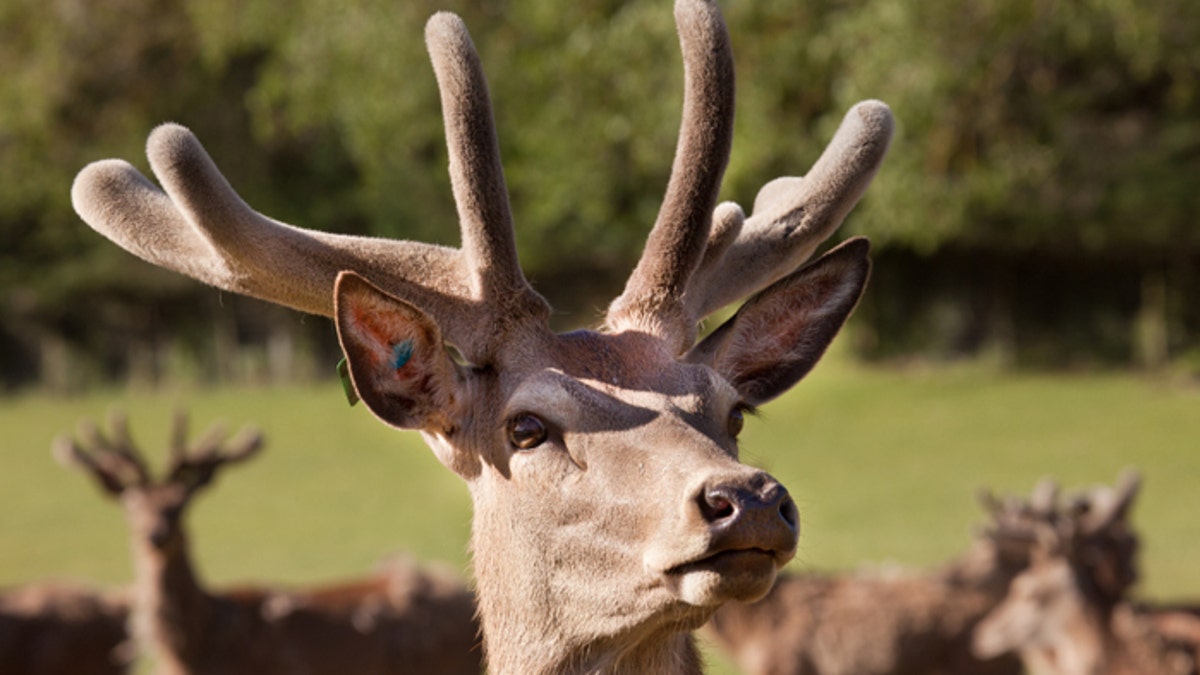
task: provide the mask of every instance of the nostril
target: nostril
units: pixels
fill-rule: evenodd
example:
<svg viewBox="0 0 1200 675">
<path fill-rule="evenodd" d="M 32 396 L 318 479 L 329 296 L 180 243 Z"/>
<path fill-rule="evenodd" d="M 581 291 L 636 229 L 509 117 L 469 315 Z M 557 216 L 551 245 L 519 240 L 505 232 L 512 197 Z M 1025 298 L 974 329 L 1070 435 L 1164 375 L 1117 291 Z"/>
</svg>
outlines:
<svg viewBox="0 0 1200 675">
<path fill-rule="evenodd" d="M 799 520 L 798 509 L 794 501 L 789 495 L 784 497 L 779 506 L 779 512 L 782 518 L 788 526 L 794 530 L 798 530 Z"/>
<path fill-rule="evenodd" d="M 736 510 L 734 502 L 727 490 L 722 487 L 718 487 L 702 491 L 698 501 L 700 511 L 707 522 L 714 523 L 735 516 Z"/>
</svg>

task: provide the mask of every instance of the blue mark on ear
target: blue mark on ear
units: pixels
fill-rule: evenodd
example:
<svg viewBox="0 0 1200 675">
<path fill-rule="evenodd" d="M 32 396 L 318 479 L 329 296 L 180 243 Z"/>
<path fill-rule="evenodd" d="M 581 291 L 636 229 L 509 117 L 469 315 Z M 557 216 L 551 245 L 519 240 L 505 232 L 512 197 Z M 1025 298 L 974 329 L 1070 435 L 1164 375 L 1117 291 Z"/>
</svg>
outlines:
<svg viewBox="0 0 1200 675">
<path fill-rule="evenodd" d="M 414 349 L 414 343 L 412 339 L 405 340 L 392 346 L 392 362 L 391 364 L 394 369 L 398 370 L 405 366 L 412 357 Z"/>
</svg>

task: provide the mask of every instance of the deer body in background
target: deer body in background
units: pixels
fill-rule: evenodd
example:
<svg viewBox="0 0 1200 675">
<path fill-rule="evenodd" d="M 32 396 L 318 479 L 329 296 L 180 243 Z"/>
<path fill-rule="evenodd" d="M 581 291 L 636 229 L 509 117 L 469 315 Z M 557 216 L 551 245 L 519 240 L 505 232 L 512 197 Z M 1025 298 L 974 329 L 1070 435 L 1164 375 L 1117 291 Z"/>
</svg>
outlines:
<svg viewBox="0 0 1200 675">
<path fill-rule="evenodd" d="M 1074 503 L 1059 519 L 1040 528 L 1030 567 L 1015 579 L 1005 600 L 978 625 L 973 648 L 982 656 L 1016 651 L 1033 672 L 1049 675 L 1194 675 L 1200 671 L 1200 611 L 1195 608 L 1154 608 L 1129 602 L 1125 596 L 1137 577 L 1135 556 L 1138 544 L 1127 518 L 1140 482 L 1135 474 L 1127 474 L 1114 489 L 1099 488 Z"/>
<path fill-rule="evenodd" d="M 766 599 L 750 605 L 732 604 L 721 607 L 706 629 L 747 675 L 1018 675 L 1023 671 L 1017 658 L 979 659 L 970 654 L 970 637 L 973 626 L 1000 598 L 987 590 L 953 578 L 952 570 L 924 574 L 905 570 L 865 570 L 845 575 L 801 574 L 782 576 Z"/>
<path fill-rule="evenodd" d="M 39 582 L 15 588 L 0 590 L 0 673 L 7 675 L 121 675 L 127 672 L 133 655 L 128 640 L 129 593 L 124 589 L 103 591 L 74 583 L 56 582 Z"/>
<path fill-rule="evenodd" d="M 1042 480 L 1028 500 L 1011 497 L 1002 501 L 988 493 L 981 496 L 991 520 L 964 554 L 935 570 L 924 572 L 901 570 L 866 570 L 840 575 L 810 573 L 783 576 L 764 600 L 751 604 L 731 603 L 719 609 L 706 629 L 719 646 L 730 653 L 746 675 L 1018 675 L 1023 671 L 1017 657 L 998 653 L 982 659 L 971 652 L 974 625 L 1003 600 L 1013 579 L 1028 567 L 1036 525 L 1053 520 L 1057 488 L 1050 480 Z"/>
<path fill-rule="evenodd" d="M 339 585 L 297 591 L 256 586 L 211 593 L 200 580 L 193 565 L 184 520 L 191 501 L 223 467 L 249 458 L 262 446 L 259 434 L 247 434 L 223 446 L 223 435 L 215 430 L 189 448 L 186 443 L 186 422 L 181 414 L 176 419 L 168 468 L 163 479 L 156 481 L 131 439 L 124 418 L 114 418 L 110 437 L 89 425 L 82 426 L 81 442 L 64 436 L 56 442 L 55 453 L 62 463 L 85 470 L 108 494 L 120 500 L 130 526 L 135 572 L 132 633 L 164 675 L 270 674 L 311 675 L 353 672 L 366 675 L 413 673 L 476 675 L 480 670 L 472 593 L 446 571 L 417 569 L 411 563 L 398 562 L 370 577 Z"/>
<path fill-rule="evenodd" d="M 739 463 L 736 438 L 745 412 L 787 390 L 813 367 L 858 301 L 870 270 L 866 241 L 853 239 L 804 265 L 859 199 L 885 155 L 894 124 L 882 102 L 861 102 L 849 112 L 831 144 L 804 178 L 779 178 L 760 189 L 749 217 L 734 203 L 715 203 L 733 139 L 733 64 L 725 23 L 713 0 L 678 0 L 675 12 L 684 62 L 684 118 L 661 212 L 623 293 L 609 306 L 602 329 L 555 334 L 548 326 L 549 305 L 528 284 L 518 262 L 512 218 L 482 66 L 462 20 L 444 12 L 428 22 L 425 35 L 441 94 L 451 179 L 463 237 L 460 249 L 413 242 L 337 235 L 289 226 L 256 213 L 237 196 L 190 131 L 168 124 L 152 132 L 147 150 L 162 191 L 123 160 L 96 161 L 80 173 L 71 192 L 76 209 L 89 225 L 140 257 L 224 289 L 334 318 L 355 390 L 371 411 L 388 425 L 420 431 L 441 462 L 467 482 L 474 507 L 472 548 L 488 666 L 496 675 L 583 672 L 694 673 L 701 669 L 690 634 L 724 602 L 762 597 L 795 551 L 799 527 L 795 504 L 775 478 Z M 736 315 L 697 344 L 697 323 L 718 308 L 750 296 Z"/>
</svg>

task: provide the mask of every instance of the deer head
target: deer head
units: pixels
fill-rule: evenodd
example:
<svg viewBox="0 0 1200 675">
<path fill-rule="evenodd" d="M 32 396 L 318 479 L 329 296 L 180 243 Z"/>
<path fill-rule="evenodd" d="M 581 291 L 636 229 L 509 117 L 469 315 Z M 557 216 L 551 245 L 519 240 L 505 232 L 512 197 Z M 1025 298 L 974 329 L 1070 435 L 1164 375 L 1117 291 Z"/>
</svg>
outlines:
<svg viewBox="0 0 1200 675">
<path fill-rule="evenodd" d="M 979 657 L 987 658 L 1018 651 L 1035 671 L 1079 675 L 1105 672 L 1105 639 L 1112 609 L 1136 578 L 1133 565 L 1138 543 L 1128 523 L 1129 510 L 1137 493 L 1140 478 L 1129 471 L 1120 478 L 1115 488 L 1100 487 L 1071 499 L 1064 509 L 1052 511 L 1053 517 L 1035 522 L 1035 541 L 1031 548 L 1029 567 L 1012 581 L 1007 598 L 976 626 L 972 648 Z"/>
<path fill-rule="evenodd" d="M 161 553 L 175 553 L 184 543 L 182 520 L 189 502 L 212 481 L 221 467 L 251 458 L 262 447 L 262 436 L 257 432 L 249 431 L 226 443 L 226 432 L 218 426 L 213 427 L 197 441 L 188 446 L 186 414 L 177 412 L 174 419 L 167 465 L 161 479 L 155 480 L 129 432 L 127 418 L 121 413 L 112 413 L 110 421 L 111 433 L 106 435 L 95 424 L 85 421 L 80 424 L 78 439 L 67 436 L 56 438 L 53 447 L 54 456 L 62 465 L 80 470 L 92 477 L 102 490 L 122 503 L 137 542 Z"/>
<path fill-rule="evenodd" d="M 333 235 L 286 225 L 252 211 L 233 191 L 194 137 L 185 128 L 167 124 L 152 132 L 147 152 L 163 191 L 119 159 L 97 162 L 82 170 L 71 192 L 77 210 L 91 226 L 138 256 L 219 287 L 334 318 L 355 389 L 370 410 L 388 425 L 420 431 L 441 462 L 468 481 L 475 508 L 473 548 L 485 637 L 494 670 L 532 672 L 633 663 L 682 630 L 701 624 L 721 602 L 760 598 L 769 588 L 778 569 L 793 557 L 800 523 L 785 488 L 767 474 L 739 464 L 736 438 L 746 412 L 786 391 L 812 368 L 858 301 L 868 276 L 867 243 L 856 238 L 801 267 L 859 199 L 883 158 L 893 129 L 889 109 L 879 101 L 857 104 L 806 178 L 778 178 L 760 190 L 749 217 L 735 203 L 715 204 L 733 136 L 733 66 L 726 26 L 712 0 L 678 0 L 676 14 L 685 70 L 683 122 L 666 196 L 639 263 L 605 318 L 603 329 L 556 334 L 547 326 L 548 305 L 525 280 L 517 259 L 512 221 L 484 76 L 465 25 L 454 15 L 439 12 L 427 23 L 426 39 L 441 93 L 452 185 L 463 235 L 459 250 L 414 242 Z M 713 310 L 751 295 L 735 316 L 696 345 L 697 323 Z"/>
<path fill-rule="evenodd" d="M 976 537 L 976 550 L 983 551 L 981 568 L 993 586 L 1003 595 L 1014 577 L 1028 567 L 1037 542 L 1039 529 L 1055 523 L 1059 519 L 1058 502 L 1059 485 L 1052 478 L 1046 477 L 1038 482 L 1029 498 L 1013 495 L 1000 498 L 989 490 L 981 490 L 976 497 L 989 516 L 989 520 Z"/>
</svg>

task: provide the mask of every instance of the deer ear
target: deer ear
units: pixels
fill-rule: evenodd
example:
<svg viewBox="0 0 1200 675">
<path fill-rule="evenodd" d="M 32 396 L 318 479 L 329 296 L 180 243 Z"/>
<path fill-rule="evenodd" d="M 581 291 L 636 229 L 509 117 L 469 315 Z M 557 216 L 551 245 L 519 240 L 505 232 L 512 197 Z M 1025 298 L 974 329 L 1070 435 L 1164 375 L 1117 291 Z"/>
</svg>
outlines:
<svg viewBox="0 0 1200 675">
<path fill-rule="evenodd" d="M 686 361 L 707 364 L 732 383 L 748 404 L 755 405 L 771 400 L 791 387 L 812 369 L 856 305 L 864 289 L 870 271 L 869 244 L 865 238 L 854 238 L 831 250 L 811 264 L 781 279 L 746 302 L 734 316 L 689 351 Z"/>
<path fill-rule="evenodd" d="M 360 398 L 377 417 L 395 427 L 448 435 L 456 430 L 463 380 L 457 365 L 446 351 L 438 325 L 421 310 L 410 304 L 387 294 L 353 272 L 341 272 L 335 284 L 334 312 L 338 336 L 348 364 L 351 380 Z"/>
</svg>

